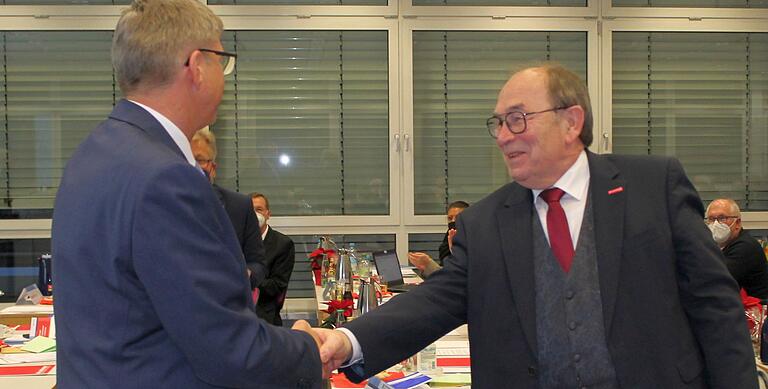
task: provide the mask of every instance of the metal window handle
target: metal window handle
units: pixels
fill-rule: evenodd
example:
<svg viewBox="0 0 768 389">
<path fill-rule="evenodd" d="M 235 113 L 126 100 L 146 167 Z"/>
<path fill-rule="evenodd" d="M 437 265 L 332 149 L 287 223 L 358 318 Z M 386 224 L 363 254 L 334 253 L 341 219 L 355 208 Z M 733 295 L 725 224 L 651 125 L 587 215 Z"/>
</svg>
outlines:
<svg viewBox="0 0 768 389">
<path fill-rule="evenodd" d="M 405 134 L 404 136 L 405 150 L 407 152 L 411 151 L 410 150 L 410 136 L 409 134 Z"/>
<path fill-rule="evenodd" d="M 396 152 L 400 152 L 400 136 L 399 134 L 395 134 L 394 136 Z"/>
</svg>

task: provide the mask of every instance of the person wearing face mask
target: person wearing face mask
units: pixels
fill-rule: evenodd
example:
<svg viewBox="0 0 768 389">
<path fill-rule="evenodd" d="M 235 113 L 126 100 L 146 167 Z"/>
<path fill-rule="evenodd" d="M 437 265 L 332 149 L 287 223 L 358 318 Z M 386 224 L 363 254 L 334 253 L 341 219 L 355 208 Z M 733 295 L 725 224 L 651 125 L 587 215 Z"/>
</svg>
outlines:
<svg viewBox="0 0 768 389">
<path fill-rule="evenodd" d="M 712 233 L 713 238 L 718 244 L 722 251 L 725 258 L 725 263 L 732 276 L 748 295 L 762 299 L 768 298 L 768 264 L 763 250 L 759 243 L 742 228 L 740 209 L 734 200 L 725 198 L 713 200 L 707 208 L 705 222 Z"/>
<path fill-rule="evenodd" d="M 444 258 L 451 254 L 452 241 L 453 237 L 456 233 L 456 217 L 470 205 L 466 202 L 458 200 L 453 202 L 449 205 L 447 213 L 448 227 L 443 240 L 439 248 L 439 259 L 435 260 L 427 254 L 422 252 L 408 252 L 409 261 L 416 267 L 418 275 L 425 279 L 438 270 L 442 268 L 442 263 Z"/>
<path fill-rule="evenodd" d="M 268 322 L 278 326 L 282 325 L 280 311 L 283 306 L 289 282 L 295 262 L 295 246 L 291 238 L 271 228 L 268 223 L 271 213 L 269 206 L 269 201 L 266 196 L 260 193 L 252 193 L 250 196 L 254 210 L 259 222 L 261 235 L 265 250 L 265 266 L 267 270 L 267 276 L 259 285 L 260 294 L 256 308 L 257 315 Z"/>
<path fill-rule="evenodd" d="M 190 143 L 192 153 L 197 163 L 211 182 L 213 191 L 225 209 L 235 231 L 243 253 L 251 289 L 255 289 L 265 279 L 267 272 L 265 262 L 265 251 L 260 232 L 260 223 L 253 211 L 252 204 L 248 196 L 222 187 L 214 183 L 217 165 L 216 160 L 217 151 L 215 135 L 207 128 L 203 128 L 194 134 Z M 258 298 L 258 293 L 254 293 L 254 300 Z"/>
</svg>

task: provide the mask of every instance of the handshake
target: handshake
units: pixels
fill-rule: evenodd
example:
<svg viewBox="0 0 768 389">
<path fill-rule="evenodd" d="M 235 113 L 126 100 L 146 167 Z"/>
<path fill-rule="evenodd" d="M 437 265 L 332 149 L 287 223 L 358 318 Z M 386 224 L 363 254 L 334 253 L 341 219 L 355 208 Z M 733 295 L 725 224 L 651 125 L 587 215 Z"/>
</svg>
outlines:
<svg viewBox="0 0 768 389">
<path fill-rule="evenodd" d="M 323 370 L 323 378 L 328 380 L 332 371 L 338 368 L 352 357 L 352 344 L 349 338 L 343 332 L 339 331 L 320 328 L 312 328 L 307 321 L 299 320 L 292 327 L 293 330 L 298 330 L 310 334 L 315 341 L 318 347 Z"/>
</svg>

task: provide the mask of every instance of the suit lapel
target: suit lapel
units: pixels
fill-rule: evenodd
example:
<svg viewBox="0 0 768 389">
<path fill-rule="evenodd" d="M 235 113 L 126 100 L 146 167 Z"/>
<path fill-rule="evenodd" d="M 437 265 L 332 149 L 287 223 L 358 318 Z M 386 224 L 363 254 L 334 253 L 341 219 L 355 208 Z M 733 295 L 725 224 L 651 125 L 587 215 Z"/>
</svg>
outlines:
<svg viewBox="0 0 768 389">
<path fill-rule="evenodd" d="M 610 332 L 617 294 L 622 248 L 624 237 L 624 223 L 626 196 L 626 183 L 620 176 L 617 168 L 608 160 L 604 157 L 588 152 L 590 172 L 590 188 L 594 218 L 596 252 L 606 334 Z"/>
<path fill-rule="evenodd" d="M 110 114 L 110 118 L 116 120 L 128 123 L 142 130 L 152 138 L 162 143 L 177 154 L 186 161 L 186 157 L 168 133 L 163 127 L 151 114 L 141 107 L 127 100 L 121 99 Z"/>
<path fill-rule="evenodd" d="M 510 184 L 511 194 L 503 206 L 497 213 L 497 222 L 500 233 L 500 239 L 513 297 L 524 333 L 533 352 L 537 355 L 536 329 L 535 290 L 534 277 L 532 223 L 532 192 L 514 183 Z"/>
</svg>

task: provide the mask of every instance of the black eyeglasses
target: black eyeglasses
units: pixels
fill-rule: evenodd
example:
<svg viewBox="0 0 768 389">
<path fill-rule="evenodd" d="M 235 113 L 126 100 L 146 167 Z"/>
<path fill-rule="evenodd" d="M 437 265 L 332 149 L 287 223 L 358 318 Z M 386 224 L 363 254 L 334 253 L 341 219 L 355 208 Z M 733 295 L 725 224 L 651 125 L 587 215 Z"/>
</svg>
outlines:
<svg viewBox="0 0 768 389">
<path fill-rule="evenodd" d="M 212 53 L 218 55 L 221 64 L 223 69 L 223 74 L 226 75 L 231 74 L 235 67 L 236 57 L 237 59 L 237 54 L 209 49 L 199 48 L 198 51 Z M 184 65 L 185 66 L 189 66 L 189 57 Z"/>
<path fill-rule="evenodd" d="M 495 115 L 487 119 L 486 123 L 490 136 L 494 138 L 497 138 L 504 123 L 512 134 L 521 134 L 527 130 L 527 118 L 532 115 L 543 113 L 556 111 L 569 108 L 568 106 L 561 106 L 545 110 L 534 112 L 510 111 L 502 117 Z"/>
<path fill-rule="evenodd" d="M 706 224 L 711 224 L 715 222 L 716 221 L 722 224 L 728 224 L 728 221 L 732 219 L 737 219 L 740 217 L 736 216 L 720 215 L 722 216 L 714 216 L 706 217 L 704 220 Z"/>
</svg>

